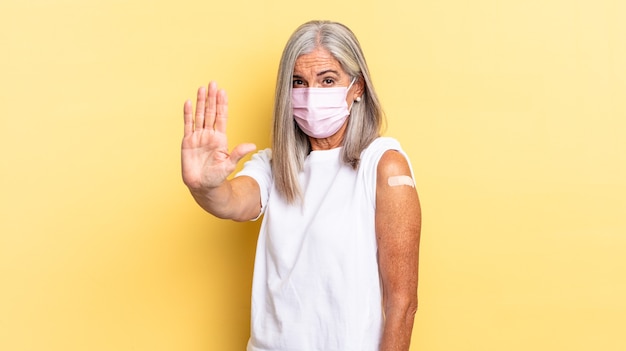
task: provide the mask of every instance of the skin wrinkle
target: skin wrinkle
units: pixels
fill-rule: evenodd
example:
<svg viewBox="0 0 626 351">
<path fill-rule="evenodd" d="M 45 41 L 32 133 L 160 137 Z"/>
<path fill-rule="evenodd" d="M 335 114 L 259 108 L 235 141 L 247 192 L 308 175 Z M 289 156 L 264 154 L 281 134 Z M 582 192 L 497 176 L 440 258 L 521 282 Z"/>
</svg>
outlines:
<svg viewBox="0 0 626 351">
<path fill-rule="evenodd" d="M 343 69 L 338 61 L 324 48 L 318 47 L 310 53 L 301 55 L 296 61 L 294 66 L 293 81 L 293 89 L 309 87 L 313 88 L 326 87 L 346 87 L 350 84 L 351 78 Z M 329 150 L 341 146 L 347 125 L 350 116 L 337 132 L 328 138 L 319 139 L 309 137 L 312 150 Z M 353 84 L 346 97 L 347 104 L 350 105 L 358 96 L 362 95 L 363 89 L 363 82 L 359 79 Z"/>
</svg>

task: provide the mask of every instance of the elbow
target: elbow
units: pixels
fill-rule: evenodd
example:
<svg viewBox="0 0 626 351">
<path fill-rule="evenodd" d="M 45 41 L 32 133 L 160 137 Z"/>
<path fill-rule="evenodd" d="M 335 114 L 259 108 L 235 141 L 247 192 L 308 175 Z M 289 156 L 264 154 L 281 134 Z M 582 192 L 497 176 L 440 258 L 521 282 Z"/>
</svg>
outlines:
<svg viewBox="0 0 626 351">
<path fill-rule="evenodd" d="M 410 301 L 406 304 L 405 311 L 405 316 L 407 320 L 407 322 L 413 323 L 415 317 L 417 313 L 418 307 L 418 300 L 416 296 L 415 298 Z"/>
<path fill-rule="evenodd" d="M 412 325 L 418 309 L 418 299 L 416 294 L 411 296 L 404 296 L 387 299 L 385 306 L 385 316 L 396 316 L 405 320 L 407 323 Z"/>
</svg>

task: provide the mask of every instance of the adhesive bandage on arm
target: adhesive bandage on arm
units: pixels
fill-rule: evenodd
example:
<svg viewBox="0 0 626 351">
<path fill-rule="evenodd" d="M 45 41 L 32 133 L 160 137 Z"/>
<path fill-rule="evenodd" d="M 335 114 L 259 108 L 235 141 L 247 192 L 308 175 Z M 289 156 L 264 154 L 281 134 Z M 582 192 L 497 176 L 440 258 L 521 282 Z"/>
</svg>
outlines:
<svg viewBox="0 0 626 351">
<path fill-rule="evenodd" d="M 415 187 L 415 184 L 413 180 L 410 176 L 402 175 L 398 176 L 392 176 L 388 178 L 388 185 L 393 187 L 398 186 L 405 185 L 413 187 Z"/>
</svg>

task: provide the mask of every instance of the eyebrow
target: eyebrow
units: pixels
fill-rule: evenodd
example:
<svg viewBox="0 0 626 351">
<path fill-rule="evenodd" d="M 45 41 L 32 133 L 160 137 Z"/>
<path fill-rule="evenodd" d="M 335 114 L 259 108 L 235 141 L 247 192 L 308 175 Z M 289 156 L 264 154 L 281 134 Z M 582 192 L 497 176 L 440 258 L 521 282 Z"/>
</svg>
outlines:
<svg viewBox="0 0 626 351">
<path fill-rule="evenodd" d="M 317 77 L 325 75 L 329 73 L 333 73 L 338 76 L 340 75 L 338 71 L 330 69 L 317 73 Z M 297 78 L 299 79 L 303 78 L 302 76 L 295 74 L 294 73 L 293 78 Z"/>
<path fill-rule="evenodd" d="M 329 69 L 330 70 L 326 70 L 318 73 L 317 75 L 318 77 L 324 75 L 328 73 L 335 73 L 333 74 L 339 75 L 339 72 L 338 71 Z"/>
</svg>

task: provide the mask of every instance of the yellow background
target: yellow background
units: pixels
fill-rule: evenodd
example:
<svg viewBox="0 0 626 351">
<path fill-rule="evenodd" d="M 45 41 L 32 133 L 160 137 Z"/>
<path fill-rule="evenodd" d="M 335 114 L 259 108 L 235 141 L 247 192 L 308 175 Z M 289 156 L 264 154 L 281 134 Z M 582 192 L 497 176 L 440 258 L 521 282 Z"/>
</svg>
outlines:
<svg viewBox="0 0 626 351">
<path fill-rule="evenodd" d="M 214 219 L 197 208 L 180 179 L 179 164 L 183 100 L 194 97 L 197 87 L 214 78 L 230 93 L 229 143 L 252 142 L 269 147 L 270 118 L 277 65 L 281 49 L 296 26 L 312 18 L 334 19 L 348 24 L 360 38 L 388 117 L 387 135 L 399 138 L 412 160 L 423 205 L 423 226 L 420 297 L 412 350 L 626 350 L 626 135 L 626 3 L 620 0 L 535 0 L 323 1 L 297 2 L 284 0 L 242 1 L 3 0 L 0 9 L 0 350 L 243 350 L 248 337 L 249 293 L 258 223 L 236 223 Z"/>
</svg>

